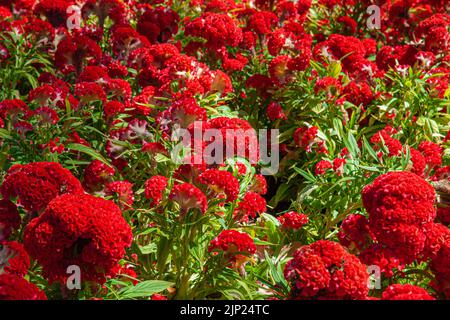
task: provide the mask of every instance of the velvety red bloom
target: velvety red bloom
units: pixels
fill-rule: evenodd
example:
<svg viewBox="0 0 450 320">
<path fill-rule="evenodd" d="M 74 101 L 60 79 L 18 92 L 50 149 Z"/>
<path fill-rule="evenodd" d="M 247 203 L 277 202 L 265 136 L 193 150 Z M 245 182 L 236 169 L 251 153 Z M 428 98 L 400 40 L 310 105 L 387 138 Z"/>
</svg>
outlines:
<svg viewBox="0 0 450 320">
<path fill-rule="evenodd" d="M 450 229 L 447 227 L 439 223 L 429 223 L 424 226 L 424 231 L 426 238 L 423 254 L 424 259 L 430 258 L 433 259 L 437 254 L 443 245 L 450 242 Z"/>
<path fill-rule="evenodd" d="M 40 290 L 33 284 L 29 282 L 23 278 L 19 276 L 11 274 L 0 274 L 0 300 L 48 300 L 44 292 Z"/>
<path fill-rule="evenodd" d="M 400 262 L 400 260 L 396 257 L 395 253 L 379 244 L 373 244 L 362 251 L 358 256 L 362 262 L 368 266 L 377 266 L 382 274 L 388 278 L 393 276 L 396 269 L 400 270 L 404 267 Z"/>
<path fill-rule="evenodd" d="M 374 234 L 378 242 L 384 245 L 395 253 L 402 263 L 410 263 L 418 258 L 424 248 L 426 239 L 423 227 L 424 225 L 433 221 L 436 215 L 434 206 L 435 194 L 434 188 L 422 178 L 410 172 L 389 172 L 377 178 L 372 184 L 367 186 L 363 189 L 362 196 L 364 206 L 369 213 L 369 223 L 370 229 Z"/>
<path fill-rule="evenodd" d="M 48 106 L 49 102 L 49 100 L 51 101 L 55 99 L 56 97 L 56 93 L 54 89 L 49 85 L 44 85 L 39 87 L 38 87 L 30 91 L 28 95 L 28 99 L 31 103 L 31 101 L 36 101 L 39 105 L 40 106 Z"/>
<path fill-rule="evenodd" d="M 371 240 L 369 225 L 368 221 L 365 216 L 358 214 L 351 214 L 345 218 L 340 227 L 338 235 L 339 241 L 342 245 L 348 248 L 352 251 L 356 250 L 362 250 L 367 247 Z"/>
<path fill-rule="evenodd" d="M 249 217 L 256 218 L 258 214 L 264 213 L 266 210 L 266 202 L 264 198 L 258 194 L 250 191 L 245 194 L 243 198 L 239 203 L 234 213 L 235 217 L 240 220 L 244 221 L 248 221 Z"/>
<path fill-rule="evenodd" d="M 431 270 L 435 273 L 437 282 L 437 289 L 444 294 L 446 298 L 450 298 L 450 244 L 448 241 L 444 244 L 443 244 L 438 252 L 431 262 Z"/>
<path fill-rule="evenodd" d="M 315 175 L 321 175 L 325 174 L 325 173 L 328 169 L 332 169 L 333 167 L 332 163 L 326 160 L 321 160 L 316 164 L 315 169 Z"/>
<path fill-rule="evenodd" d="M 0 103 L 0 117 L 4 119 L 8 116 L 9 116 L 13 119 L 17 117 L 17 116 L 21 114 L 27 117 L 31 112 L 28 106 L 22 100 L 18 99 L 13 99 L 11 100 L 5 100 L 1 102 Z"/>
<path fill-rule="evenodd" d="M 118 0 L 89 0 L 84 3 L 82 9 L 82 15 L 83 19 L 89 19 L 90 15 L 95 15 L 98 17 L 100 26 L 103 27 L 106 18 L 108 17 L 118 24 L 122 24 L 126 23 L 127 11 L 124 3 Z"/>
<path fill-rule="evenodd" d="M 101 49 L 95 41 L 85 36 L 79 35 L 75 35 L 72 37 L 68 36 L 59 43 L 55 55 L 55 66 L 64 73 L 76 72 L 76 74 L 80 74 L 84 66 L 98 61 L 102 55 Z"/>
<path fill-rule="evenodd" d="M 381 130 L 371 137 L 370 142 L 375 145 L 375 149 L 379 149 L 382 142 L 383 141 L 389 152 L 388 156 L 393 157 L 391 156 L 396 156 L 402 151 L 403 147 L 403 146 L 400 141 L 392 137 L 392 133 L 396 132 L 391 127 L 387 126 L 385 129 Z"/>
<path fill-rule="evenodd" d="M 256 174 L 254 177 L 254 181 L 252 185 L 249 190 L 257 193 L 261 195 L 265 195 L 266 194 L 268 189 L 267 182 L 264 176 L 260 174 Z"/>
<path fill-rule="evenodd" d="M 318 152 L 324 152 L 326 151 L 323 145 L 323 142 L 319 140 L 317 136 L 318 134 L 318 128 L 314 126 L 309 127 L 301 127 L 296 129 L 293 136 L 295 144 L 299 147 L 307 152 L 312 152 L 314 146 Z"/>
<path fill-rule="evenodd" d="M 437 212 L 437 219 L 443 224 L 448 226 L 449 224 L 450 226 L 450 207 L 438 207 Z"/>
<path fill-rule="evenodd" d="M 168 7 L 159 6 L 152 9 L 146 10 L 139 18 L 137 24 L 137 31 L 141 34 L 147 37 L 148 40 L 153 43 L 158 42 L 167 42 L 172 36 L 172 35 L 177 33 L 178 29 L 178 23 L 180 19 L 178 14 L 174 11 Z"/>
<path fill-rule="evenodd" d="M 278 220 L 285 229 L 291 230 L 298 230 L 308 223 L 308 219 L 307 215 L 303 214 L 294 211 L 290 211 L 276 218 L 278 219 Z"/>
<path fill-rule="evenodd" d="M 273 102 L 269 104 L 266 111 L 267 117 L 272 121 L 274 121 L 278 119 L 286 120 L 287 118 L 283 111 L 283 110 L 280 104 L 275 102 Z"/>
<path fill-rule="evenodd" d="M 327 76 L 317 80 L 317 81 L 315 85 L 314 90 L 316 94 L 320 92 L 325 92 L 331 97 L 340 92 L 341 88 L 341 84 L 339 80 L 335 78 Z"/>
<path fill-rule="evenodd" d="M 382 300 L 435 300 L 435 298 L 430 295 L 426 290 L 420 287 L 408 284 L 393 284 L 388 287 L 382 294 Z"/>
<path fill-rule="evenodd" d="M 221 14 L 206 12 L 199 17 L 194 19 L 186 24 L 185 29 L 185 35 L 203 38 L 206 40 L 206 46 L 212 49 L 216 49 L 225 46 L 237 47 L 242 40 L 242 30 L 237 25 L 233 19 L 226 14 Z"/>
<path fill-rule="evenodd" d="M 103 111 L 105 118 L 112 118 L 117 115 L 125 112 L 125 105 L 122 103 L 118 101 L 108 101 L 103 107 Z"/>
<path fill-rule="evenodd" d="M 203 192 L 191 184 L 187 183 L 183 183 L 174 186 L 170 194 L 170 198 L 180 205 L 180 209 L 182 214 L 186 214 L 189 210 L 194 208 L 199 209 L 201 213 L 205 213 L 208 207 L 207 203 L 207 199 Z"/>
<path fill-rule="evenodd" d="M 424 156 L 417 150 L 413 148 L 410 148 L 410 158 L 413 166 L 411 170 L 411 172 L 412 172 L 420 176 L 423 176 L 426 168 L 426 160 Z"/>
<path fill-rule="evenodd" d="M 231 173 L 227 171 L 215 169 L 209 169 L 202 173 L 198 178 L 198 182 L 208 186 L 212 193 L 220 198 L 226 196 L 225 202 L 231 202 L 237 199 L 239 192 L 240 185 L 238 179 Z"/>
<path fill-rule="evenodd" d="M 65 26 L 68 18 L 67 9 L 74 2 L 70 0 L 40 0 L 34 8 L 34 12 L 36 16 L 45 16 L 48 21 L 55 27 L 60 27 Z"/>
<path fill-rule="evenodd" d="M 118 57 L 119 60 L 127 60 L 129 55 L 131 51 L 138 48 L 145 47 L 150 45 L 146 37 L 142 36 L 134 29 L 131 26 L 123 25 L 112 29 L 111 40 L 114 54 Z"/>
<path fill-rule="evenodd" d="M 364 106 L 368 106 L 375 98 L 369 85 L 365 82 L 358 82 L 353 81 L 343 88 L 343 93 L 345 96 L 346 100 L 352 103 L 357 106 L 361 105 Z"/>
<path fill-rule="evenodd" d="M 209 252 L 216 251 L 223 251 L 226 255 L 231 256 L 238 254 L 254 254 L 256 251 L 256 247 L 252 238 L 248 234 L 244 233 L 234 230 L 224 230 L 214 239 L 212 240 L 208 249 Z"/>
<path fill-rule="evenodd" d="M 27 226 L 24 232 L 24 245 L 29 254 L 42 265 L 44 274 L 52 281 L 59 281 L 64 282 L 68 275 L 65 270 L 71 265 L 78 265 L 81 269 L 81 278 L 85 281 L 94 281 L 101 284 L 106 280 L 105 276 L 113 276 L 116 265 L 125 253 L 125 248 L 131 244 L 132 236 L 131 229 L 123 217 L 119 208 L 112 202 L 86 194 L 78 195 L 63 195 L 51 201 L 42 215 L 32 220 Z"/>
<path fill-rule="evenodd" d="M 174 102 L 174 103 L 166 110 L 159 114 L 158 118 L 158 122 L 160 122 L 163 130 L 168 126 L 173 126 L 178 124 L 182 128 L 186 128 L 190 125 L 196 121 L 205 121 L 207 118 L 206 110 L 198 105 L 195 99 L 191 97 L 184 97 Z"/>
<path fill-rule="evenodd" d="M 428 141 L 424 141 L 419 144 L 418 149 L 424 156 L 426 162 L 429 167 L 429 168 L 433 168 L 438 167 L 442 165 L 442 158 L 443 148 L 436 144 L 432 142 Z"/>
<path fill-rule="evenodd" d="M 131 208 L 134 202 L 134 193 L 132 188 L 133 184 L 128 181 L 115 181 L 106 183 L 105 188 L 105 195 L 112 195 L 116 196 L 120 207 L 125 208 Z"/>
<path fill-rule="evenodd" d="M 1 199 L 0 202 L 0 241 L 8 238 L 11 234 L 11 233 L 19 228 L 21 222 L 21 218 L 16 206 L 14 203 L 7 199 Z"/>
<path fill-rule="evenodd" d="M 278 17 L 272 12 L 264 11 L 257 11 L 250 15 L 247 22 L 247 28 L 257 34 L 262 35 L 269 33 L 276 25 L 278 21 Z"/>
<path fill-rule="evenodd" d="M 342 175 L 344 171 L 344 167 L 342 167 L 346 164 L 346 160 L 343 158 L 335 158 L 333 161 L 333 170 L 338 174 L 336 175 L 340 176 Z"/>
<path fill-rule="evenodd" d="M 107 99 L 106 95 L 104 91 L 101 86 L 96 83 L 90 82 L 80 82 L 82 83 L 77 83 L 75 86 L 74 94 L 79 98 L 80 102 L 84 103 L 85 104 L 90 102 L 99 100 L 105 102 Z"/>
<path fill-rule="evenodd" d="M 83 192 L 80 182 L 66 169 L 62 167 L 59 163 L 51 162 L 37 162 L 24 165 L 15 165 L 9 169 L 1 187 L 1 193 L 6 200 L 14 197 L 18 197 L 18 203 L 23 206 L 26 210 L 34 212 L 39 212 L 43 210 L 51 200 L 62 194 L 70 193 L 79 194 Z"/>
<path fill-rule="evenodd" d="M 96 191 L 101 190 L 108 181 L 114 176 L 115 172 L 114 168 L 111 167 L 101 161 L 97 160 L 93 160 L 85 169 L 83 175 L 83 186 L 86 190 L 91 191 Z"/>
<path fill-rule="evenodd" d="M 224 148 L 222 152 L 224 159 L 230 156 L 240 156 L 249 159 L 252 164 L 255 164 L 259 158 L 259 146 L 256 132 L 248 121 L 239 118 L 218 117 L 208 120 L 207 124 L 208 128 L 220 130 L 222 136 Z"/>
<path fill-rule="evenodd" d="M 363 299 L 367 297 L 368 291 L 368 275 L 365 264 L 364 266 L 357 257 L 348 253 L 340 244 L 326 240 L 320 240 L 310 245 L 303 246 L 294 253 L 294 258 L 287 263 L 284 270 L 284 276 L 289 283 L 291 288 L 290 297 L 296 299 Z"/>
<path fill-rule="evenodd" d="M 410 224 L 423 224 L 433 221 L 435 217 L 435 213 L 433 209 L 435 198 L 435 192 L 433 187 L 422 178 L 412 173 L 399 171 L 400 172 L 389 172 L 378 177 L 372 184 L 365 187 L 362 192 L 362 197 L 365 208 L 370 214 L 369 218 L 371 225 L 375 226 L 381 218 L 383 223 L 404 222 Z"/>
<path fill-rule="evenodd" d="M 147 199 L 151 199 L 151 206 L 157 206 L 160 202 L 163 196 L 163 194 L 168 184 L 168 180 L 167 178 L 163 176 L 158 175 L 152 177 L 145 182 L 145 196 Z"/>
<path fill-rule="evenodd" d="M 30 259 L 28 254 L 23 247 L 21 243 L 14 241 L 0 241 L 0 270 L 3 270 L 3 272 L 20 276 L 26 275 L 30 266 Z"/>
<path fill-rule="evenodd" d="M 166 296 L 158 294 L 154 294 L 151 296 L 151 300 L 168 300 L 168 298 Z"/>
</svg>

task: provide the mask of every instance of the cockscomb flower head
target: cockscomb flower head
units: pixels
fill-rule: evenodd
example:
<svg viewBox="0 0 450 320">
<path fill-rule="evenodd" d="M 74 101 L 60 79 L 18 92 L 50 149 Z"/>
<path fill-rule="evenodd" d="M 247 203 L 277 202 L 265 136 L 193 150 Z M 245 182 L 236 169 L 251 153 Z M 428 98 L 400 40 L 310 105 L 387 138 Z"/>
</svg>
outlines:
<svg viewBox="0 0 450 320">
<path fill-rule="evenodd" d="M 120 209 L 113 202 L 85 194 L 78 195 L 62 195 L 51 201 L 42 215 L 32 220 L 24 230 L 24 246 L 28 253 L 42 265 L 44 274 L 51 282 L 58 281 L 65 283 L 67 276 L 67 267 L 71 265 L 78 265 L 82 272 L 84 281 L 94 281 L 101 284 L 105 281 L 107 276 L 113 276 L 116 271 L 116 265 L 125 253 L 125 248 L 131 244 L 132 236 L 131 229 L 123 217 Z"/>
</svg>

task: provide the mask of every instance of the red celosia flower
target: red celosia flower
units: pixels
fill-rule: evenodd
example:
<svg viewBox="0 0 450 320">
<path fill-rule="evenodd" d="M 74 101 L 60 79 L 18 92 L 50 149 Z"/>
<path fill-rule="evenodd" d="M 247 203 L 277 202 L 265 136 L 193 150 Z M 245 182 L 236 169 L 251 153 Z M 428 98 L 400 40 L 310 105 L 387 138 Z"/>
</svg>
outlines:
<svg viewBox="0 0 450 320">
<path fill-rule="evenodd" d="M 18 201 L 27 211 L 39 212 L 43 210 L 51 200 L 62 194 L 70 193 L 79 194 L 83 192 L 80 182 L 66 169 L 62 167 L 59 163 L 51 162 L 37 162 L 24 165 L 16 165 L 10 168 L 5 178 L 1 187 L 1 193 L 5 199 L 18 197 Z"/>
<path fill-rule="evenodd" d="M 355 83 L 357 82 L 353 81 L 343 88 L 343 93 L 346 99 L 357 106 L 361 105 L 364 106 L 368 106 L 375 98 L 369 85 L 365 82 Z"/>
<path fill-rule="evenodd" d="M 166 296 L 158 294 L 154 294 L 151 296 L 151 300 L 168 300 L 168 298 Z"/>
<path fill-rule="evenodd" d="M 315 169 L 315 175 L 321 175 L 325 174 L 325 173 L 328 169 L 332 169 L 333 167 L 332 163 L 326 160 L 321 160 L 316 164 Z"/>
<path fill-rule="evenodd" d="M 101 49 L 95 41 L 85 36 L 76 35 L 72 37 L 67 37 L 59 43 L 55 55 L 55 66 L 64 73 L 76 72 L 76 74 L 80 74 L 84 66 L 93 62 L 97 62 L 101 58 L 102 54 Z"/>
<path fill-rule="evenodd" d="M 209 252 L 216 251 L 223 251 L 227 255 L 231 257 L 237 254 L 254 254 L 256 251 L 256 247 L 252 238 L 248 234 L 244 233 L 234 230 L 224 230 L 214 239 L 212 240 L 208 249 Z"/>
<path fill-rule="evenodd" d="M 83 176 L 83 186 L 86 190 L 93 191 L 97 191 L 103 188 L 106 183 L 114 176 L 115 172 L 114 168 L 113 168 L 102 162 L 98 160 L 94 160 L 85 168 Z"/>
<path fill-rule="evenodd" d="M 34 12 L 36 16 L 45 16 L 50 23 L 55 27 L 60 27 L 65 26 L 68 18 L 67 8 L 74 3 L 69 0 L 40 0 L 34 8 Z"/>
<path fill-rule="evenodd" d="M 379 243 L 384 245 L 391 250 L 399 258 L 401 262 L 410 263 L 418 258 L 424 248 L 426 238 L 423 228 L 424 225 L 433 221 L 436 215 L 434 206 L 435 194 L 433 187 L 420 177 L 410 172 L 389 172 L 377 178 L 373 184 L 367 186 L 363 189 L 362 196 L 364 206 L 369 213 L 369 225 L 371 230 Z"/>
<path fill-rule="evenodd" d="M 96 83 L 90 82 L 82 82 L 76 84 L 74 94 L 79 98 L 80 102 L 84 103 L 85 104 L 90 102 L 99 100 L 103 102 L 105 102 L 107 99 L 106 95 L 104 91 L 101 86 Z"/>
<path fill-rule="evenodd" d="M 158 42 L 167 42 L 172 36 L 172 35 L 177 33 L 178 29 L 179 15 L 174 11 L 168 7 L 159 6 L 155 8 L 146 10 L 140 17 L 137 23 L 137 31 L 141 34 L 147 37 L 148 40 L 153 43 Z"/>
<path fill-rule="evenodd" d="M 395 129 L 394 129 L 389 126 L 388 125 L 385 129 L 381 130 L 374 135 L 370 140 L 372 144 L 376 145 L 376 149 L 378 149 L 382 142 L 383 141 L 389 152 L 388 156 L 393 157 L 391 156 L 396 156 L 402 151 L 403 147 L 400 141 L 392 137 L 392 134 L 395 133 Z"/>
<path fill-rule="evenodd" d="M 125 112 L 125 105 L 122 103 L 118 101 L 108 101 L 103 107 L 103 112 L 106 119 L 110 119 L 116 116 L 117 115 Z"/>
<path fill-rule="evenodd" d="M 343 174 L 344 170 L 344 164 L 346 164 L 346 160 L 343 158 L 335 158 L 333 161 L 333 170 L 338 174 L 336 175 L 340 176 Z"/>
<path fill-rule="evenodd" d="M 429 167 L 429 168 L 433 168 L 441 166 L 442 162 L 442 158 L 443 148 L 436 144 L 432 142 L 428 141 L 424 141 L 419 144 L 418 149 L 424 156 L 426 162 Z"/>
<path fill-rule="evenodd" d="M 275 102 L 273 102 L 269 104 L 266 111 L 267 117 L 270 119 L 268 120 L 274 121 L 278 119 L 286 120 L 287 118 L 283 111 L 280 104 Z"/>
<path fill-rule="evenodd" d="M 317 136 L 318 134 L 318 128 L 314 126 L 309 127 L 301 127 L 296 129 L 293 136 L 295 144 L 303 150 L 307 152 L 312 152 L 312 149 L 315 144 L 317 145 L 317 151 L 322 153 L 326 151 L 322 141 L 319 140 Z"/>
<path fill-rule="evenodd" d="M 393 252 L 379 244 L 373 244 L 364 250 L 358 256 L 362 262 L 368 266 L 377 266 L 380 270 L 381 273 L 387 277 L 392 277 L 394 273 L 394 269 L 402 270 L 403 266 Z"/>
<path fill-rule="evenodd" d="M 254 177 L 254 181 L 252 185 L 249 190 L 257 193 L 261 195 L 265 195 L 266 194 L 268 189 L 267 182 L 264 176 L 260 174 L 256 174 Z"/>
<path fill-rule="evenodd" d="M 120 209 L 112 202 L 86 194 L 78 195 L 63 195 L 51 201 L 41 216 L 32 220 L 27 226 L 24 232 L 24 245 L 29 254 L 43 266 L 43 271 L 50 281 L 63 281 L 67 278 L 66 268 L 71 265 L 78 265 L 81 269 L 83 280 L 104 283 L 106 276 L 113 276 L 115 267 L 124 254 L 126 249 L 131 243 L 132 238 L 131 229 L 122 216 Z"/>
<path fill-rule="evenodd" d="M 151 199 L 151 206 L 157 206 L 160 202 L 163 196 L 163 192 L 164 192 L 168 184 L 168 180 L 166 177 L 157 175 L 152 177 L 145 182 L 145 196 L 147 199 Z"/>
<path fill-rule="evenodd" d="M 231 202 L 237 199 L 239 192 L 240 185 L 238 180 L 231 172 L 215 169 L 209 169 L 204 172 L 199 176 L 198 181 L 203 184 L 208 186 L 213 192 L 214 195 L 218 195 L 220 199 L 224 194 L 226 197 L 225 202 Z"/>
<path fill-rule="evenodd" d="M 0 241 L 8 238 L 11 234 L 11 233 L 19 228 L 21 222 L 21 218 L 17 209 L 16 205 L 8 199 L 1 199 L 0 202 Z"/>
<path fill-rule="evenodd" d="M 49 102 L 49 100 L 51 101 L 55 99 L 56 97 L 56 93 L 54 89 L 49 85 L 44 85 L 39 87 L 38 87 L 29 92 L 28 96 L 28 100 L 31 102 L 32 101 L 36 101 L 39 105 L 40 106 L 48 106 Z"/>
<path fill-rule="evenodd" d="M 87 20 L 91 14 L 98 16 L 100 26 L 103 27 L 105 20 L 107 17 L 111 18 L 114 22 L 118 24 L 122 24 L 126 23 L 127 11 L 124 3 L 118 0 L 89 0 L 84 3 L 82 10 L 82 17 Z"/>
<path fill-rule="evenodd" d="M 426 166 L 426 160 L 421 153 L 417 150 L 413 148 L 410 148 L 410 158 L 413 166 L 412 167 L 411 172 L 423 177 Z"/>
<path fill-rule="evenodd" d="M 106 183 L 105 188 L 105 195 L 113 195 L 117 196 L 118 202 L 120 207 L 124 209 L 127 208 L 131 208 L 134 202 L 134 193 L 132 188 L 133 184 L 128 181 L 115 181 Z"/>
<path fill-rule="evenodd" d="M 236 47 L 243 40 L 242 32 L 233 19 L 226 14 L 220 14 L 207 12 L 187 23 L 185 27 L 185 35 L 204 38 L 206 41 L 206 46 L 212 49 L 217 49 L 226 46 Z"/>
<path fill-rule="evenodd" d="M 339 240 L 341 244 L 347 247 L 350 251 L 359 250 L 363 250 L 370 243 L 371 239 L 369 228 L 368 221 L 363 215 L 357 214 L 351 214 L 345 218 L 340 227 L 338 235 Z"/>
<path fill-rule="evenodd" d="M 304 214 L 299 213 L 294 211 L 290 211 L 276 218 L 278 219 L 278 220 L 285 229 L 291 230 L 297 230 L 303 227 L 303 225 L 307 224 L 308 222 L 308 217 Z"/>
<path fill-rule="evenodd" d="M 150 45 L 146 37 L 142 36 L 134 29 L 128 25 L 122 25 L 112 29 L 111 39 L 113 51 L 115 55 L 120 60 L 127 60 L 129 55 L 131 51 L 138 48 L 145 47 Z"/>
<path fill-rule="evenodd" d="M 448 241 L 444 244 L 443 244 L 438 252 L 431 262 L 431 270 L 435 273 L 437 282 L 437 289 L 443 293 L 447 297 L 445 298 L 450 298 L 450 244 Z"/>
<path fill-rule="evenodd" d="M 278 21 L 278 17 L 272 12 L 264 11 L 257 11 L 249 16 L 247 24 L 247 28 L 252 31 L 259 35 L 264 35 L 270 32 L 276 25 Z"/>
<path fill-rule="evenodd" d="M 364 266 L 357 257 L 347 252 L 340 244 L 326 240 L 320 240 L 310 245 L 303 246 L 294 253 L 294 258 L 287 263 L 284 270 L 284 276 L 291 286 L 290 298 L 307 299 L 363 299 L 367 297 L 368 291 L 368 275 L 365 264 Z"/>
<path fill-rule="evenodd" d="M 3 120 L 4 119 L 10 115 L 11 119 L 15 119 L 18 115 L 22 114 L 26 117 L 30 115 L 32 113 L 31 112 L 28 107 L 22 100 L 18 99 L 13 99 L 11 100 L 5 100 L 1 102 L 0 103 L 0 116 Z"/>
<path fill-rule="evenodd" d="M 256 132 L 248 121 L 238 118 L 219 117 L 208 120 L 207 125 L 210 129 L 216 129 L 220 130 L 223 141 L 223 147 L 222 154 L 224 158 L 239 156 L 249 159 L 252 164 L 256 164 L 259 159 L 259 146 Z"/>
<path fill-rule="evenodd" d="M 187 183 L 183 183 L 174 186 L 170 194 L 170 198 L 179 204 L 180 208 L 181 214 L 186 214 L 189 210 L 194 208 L 199 209 L 201 213 L 205 213 L 208 206 L 206 197 L 203 192 L 191 184 Z"/>
<path fill-rule="evenodd" d="M 21 243 L 14 241 L 0 241 L 0 273 L 3 269 L 3 272 L 20 276 L 25 276 L 30 266 L 30 259 L 28 254 L 23 247 Z"/>
<path fill-rule="evenodd" d="M 388 287 L 382 294 L 382 300 L 435 300 L 435 298 L 430 295 L 426 290 L 420 287 L 408 284 L 393 284 Z"/>
<path fill-rule="evenodd" d="M 48 300 L 44 292 L 40 290 L 33 284 L 29 282 L 23 278 L 16 275 L 10 274 L 0 274 L 0 300 Z"/>
<path fill-rule="evenodd" d="M 249 217 L 256 218 L 258 214 L 264 213 L 266 210 L 266 203 L 265 199 L 258 194 L 254 192 L 249 191 L 244 195 L 243 199 L 239 202 L 238 206 L 235 210 L 234 214 L 237 219 L 244 221 L 248 221 Z"/>
<path fill-rule="evenodd" d="M 426 237 L 425 246 L 423 251 L 423 255 L 424 259 L 431 258 L 431 259 L 435 258 L 440 249 L 445 243 L 450 242 L 450 229 L 447 227 L 439 223 L 429 223 L 424 226 L 424 232 Z"/>
</svg>

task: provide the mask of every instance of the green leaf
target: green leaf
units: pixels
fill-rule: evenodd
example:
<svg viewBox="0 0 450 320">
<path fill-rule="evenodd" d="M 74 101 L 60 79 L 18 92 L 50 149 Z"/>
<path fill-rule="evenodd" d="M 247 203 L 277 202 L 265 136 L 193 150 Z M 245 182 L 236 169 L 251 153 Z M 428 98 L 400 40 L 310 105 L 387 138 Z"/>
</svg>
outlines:
<svg viewBox="0 0 450 320">
<path fill-rule="evenodd" d="M 125 288 L 125 290 L 120 293 L 120 299 L 130 299 L 142 297 L 148 297 L 155 293 L 161 292 L 174 285 L 174 283 L 165 281 L 157 280 L 148 280 L 139 283 L 132 287 Z"/>
<path fill-rule="evenodd" d="M 103 156 L 93 149 L 89 147 L 85 146 L 81 144 L 75 143 L 71 143 L 66 145 L 66 148 L 72 150 L 81 152 L 86 154 L 97 160 L 98 160 L 110 166 L 111 166 L 109 163 Z"/>
</svg>

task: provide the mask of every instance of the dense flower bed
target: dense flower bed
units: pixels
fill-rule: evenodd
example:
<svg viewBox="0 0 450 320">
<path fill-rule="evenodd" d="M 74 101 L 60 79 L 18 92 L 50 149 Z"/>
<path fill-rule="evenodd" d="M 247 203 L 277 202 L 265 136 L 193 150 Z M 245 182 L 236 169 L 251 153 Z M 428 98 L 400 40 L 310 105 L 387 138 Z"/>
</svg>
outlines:
<svg viewBox="0 0 450 320">
<path fill-rule="evenodd" d="M 384 299 L 450 299 L 450 116 L 450 6 L 447 0 L 145 0 L 0 0 L 0 299 Z"/>
</svg>

